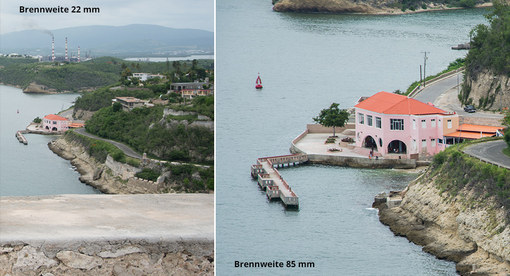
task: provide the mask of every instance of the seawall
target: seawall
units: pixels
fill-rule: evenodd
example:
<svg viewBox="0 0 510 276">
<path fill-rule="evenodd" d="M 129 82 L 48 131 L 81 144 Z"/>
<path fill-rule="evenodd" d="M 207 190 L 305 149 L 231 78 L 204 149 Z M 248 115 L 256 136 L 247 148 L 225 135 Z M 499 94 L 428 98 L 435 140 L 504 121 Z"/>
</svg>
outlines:
<svg viewBox="0 0 510 276">
<path fill-rule="evenodd" d="M 381 158 L 377 159 L 373 158 L 371 159 L 364 157 L 359 157 L 359 155 L 339 154 L 319 154 L 305 151 L 297 145 L 301 140 L 305 139 L 307 135 L 321 133 L 333 133 L 333 129 L 331 127 L 327 127 L 317 124 L 308 124 L 306 130 L 291 141 L 290 152 L 294 154 L 300 153 L 307 154 L 310 163 L 358 168 L 365 168 L 384 169 L 388 168 L 403 169 L 415 169 L 419 165 L 428 165 L 428 162 L 422 162 L 412 159 L 385 159 Z M 354 131 L 354 124 L 348 124 L 344 127 L 336 127 L 336 133 L 350 132 Z"/>
<path fill-rule="evenodd" d="M 0 275 L 190 275 L 213 275 L 214 267 L 214 196 L 205 194 L 167 194 L 163 195 L 69 195 L 26 197 L 0 197 Z"/>
</svg>

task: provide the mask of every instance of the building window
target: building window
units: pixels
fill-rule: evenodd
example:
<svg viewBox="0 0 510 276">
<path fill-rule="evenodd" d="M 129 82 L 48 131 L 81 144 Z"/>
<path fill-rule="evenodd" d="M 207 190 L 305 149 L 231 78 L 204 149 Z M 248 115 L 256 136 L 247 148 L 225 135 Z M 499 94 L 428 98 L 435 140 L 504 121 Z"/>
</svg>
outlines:
<svg viewBox="0 0 510 276">
<path fill-rule="evenodd" d="M 447 126 L 448 128 L 452 128 L 452 120 L 447 120 Z"/>
<path fill-rule="evenodd" d="M 432 128 L 436 127 L 436 119 L 431 119 L 431 127 L 434 127 Z"/>
<path fill-rule="evenodd" d="M 438 139 L 438 144 L 443 144 L 443 140 L 442 139 Z"/>
<path fill-rule="evenodd" d="M 372 126 L 373 125 L 372 120 L 373 116 L 372 118 L 372 115 L 367 115 L 367 124 L 368 126 Z"/>
<path fill-rule="evenodd" d="M 426 124 L 426 120 L 421 120 L 422 128 L 426 128 L 427 127 Z"/>
<path fill-rule="evenodd" d="M 379 138 L 379 144 L 381 148 L 383 146 L 383 142 L 381 138 Z"/>
<path fill-rule="evenodd" d="M 359 124 L 364 124 L 364 114 L 362 113 L 358 113 L 358 120 Z"/>
<path fill-rule="evenodd" d="M 413 126 L 413 129 L 416 129 L 416 121 L 414 118 L 412 122 Z"/>
<path fill-rule="evenodd" d="M 416 150 L 417 146 L 416 140 L 414 139 L 413 138 L 412 145 L 413 150 Z"/>
<path fill-rule="evenodd" d="M 404 130 L 404 120 L 402 119 L 390 119 L 390 129 L 393 130 Z"/>
<path fill-rule="evenodd" d="M 376 117 L 376 126 L 377 128 L 381 128 L 381 124 L 382 126 L 381 121 L 381 117 Z"/>
<path fill-rule="evenodd" d="M 436 146 L 436 140 L 435 139 L 431 139 L 431 146 L 434 147 Z"/>
<path fill-rule="evenodd" d="M 421 145 L 423 151 L 424 150 L 427 148 L 427 140 L 426 139 L 422 139 L 422 147 Z"/>
<path fill-rule="evenodd" d="M 54 125 L 58 123 L 55 121 L 52 122 Z"/>
</svg>

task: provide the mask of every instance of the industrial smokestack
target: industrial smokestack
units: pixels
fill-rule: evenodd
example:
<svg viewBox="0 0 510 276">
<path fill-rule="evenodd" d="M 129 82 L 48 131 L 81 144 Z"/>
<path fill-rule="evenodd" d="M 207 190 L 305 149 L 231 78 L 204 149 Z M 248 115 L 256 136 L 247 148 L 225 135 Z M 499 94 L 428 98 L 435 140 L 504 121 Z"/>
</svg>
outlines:
<svg viewBox="0 0 510 276">
<path fill-rule="evenodd" d="M 52 62 L 56 61 L 55 60 L 55 49 L 54 36 L 52 36 Z"/>
<path fill-rule="evenodd" d="M 68 46 L 67 37 L 65 37 L 65 61 L 68 61 Z"/>
<path fill-rule="evenodd" d="M 78 46 L 78 62 L 82 61 L 80 59 L 80 46 Z"/>
</svg>

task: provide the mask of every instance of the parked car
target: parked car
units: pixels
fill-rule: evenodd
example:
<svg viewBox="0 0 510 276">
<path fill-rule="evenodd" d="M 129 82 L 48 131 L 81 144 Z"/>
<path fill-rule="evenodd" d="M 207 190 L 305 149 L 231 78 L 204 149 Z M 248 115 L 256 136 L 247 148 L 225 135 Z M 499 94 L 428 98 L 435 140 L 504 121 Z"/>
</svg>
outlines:
<svg viewBox="0 0 510 276">
<path fill-rule="evenodd" d="M 472 105 L 467 105 L 464 107 L 464 111 L 469 112 L 467 113 L 472 113 L 476 112 L 476 110 L 474 106 Z"/>
</svg>

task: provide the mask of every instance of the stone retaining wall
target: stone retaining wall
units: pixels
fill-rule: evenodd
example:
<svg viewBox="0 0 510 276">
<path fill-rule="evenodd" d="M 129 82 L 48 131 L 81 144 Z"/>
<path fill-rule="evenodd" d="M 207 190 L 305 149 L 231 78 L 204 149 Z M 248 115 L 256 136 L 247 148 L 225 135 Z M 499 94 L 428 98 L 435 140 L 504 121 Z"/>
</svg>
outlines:
<svg viewBox="0 0 510 276">
<path fill-rule="evenodd" d="M 213 242 L 190 241 L 174 242 L 155 242 L 143 240 L 121 240 L 117 241 L 79 242 L 59 243 L 9 243 L 0 245 L 0 275 L 42 275 L 47 276 L 74 275 L 213 275 L 214 265 Z"/>
</svg>

